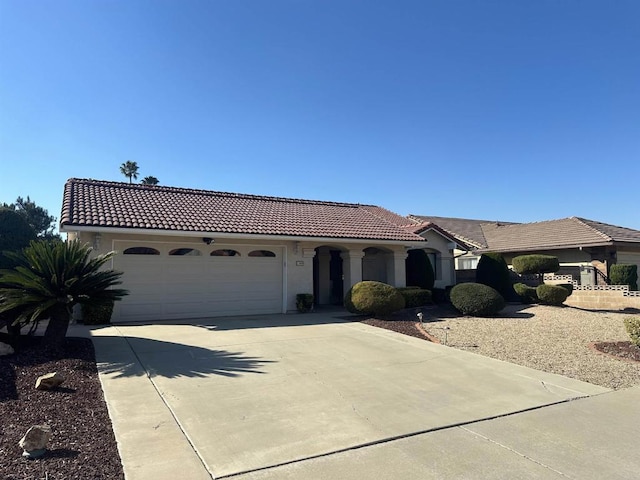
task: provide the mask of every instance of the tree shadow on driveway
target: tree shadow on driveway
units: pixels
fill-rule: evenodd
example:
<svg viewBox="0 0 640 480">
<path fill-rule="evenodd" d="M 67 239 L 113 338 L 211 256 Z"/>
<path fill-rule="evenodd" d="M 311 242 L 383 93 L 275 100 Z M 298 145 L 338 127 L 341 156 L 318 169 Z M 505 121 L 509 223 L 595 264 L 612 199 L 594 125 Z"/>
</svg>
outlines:
<svg viewBox="0 0 640 480">
<path fill-rule="evenodd" d="M 245 355 L 243 352 L 233 352 L 225 350 L 210 349 L 176 343 L 136 337 L 103 336 L 93 338 L 97 356 L 98 370 L 103 374 L 114 374 L 114 378 L 141 376 L 173 378 L 184 377 L 197 377 L 202 378 L 213 375 L 228 377 L 238 377 L 248 374 L 265 374 L 259 369 L 264 365 L 275 361 Z"/>
</svg>

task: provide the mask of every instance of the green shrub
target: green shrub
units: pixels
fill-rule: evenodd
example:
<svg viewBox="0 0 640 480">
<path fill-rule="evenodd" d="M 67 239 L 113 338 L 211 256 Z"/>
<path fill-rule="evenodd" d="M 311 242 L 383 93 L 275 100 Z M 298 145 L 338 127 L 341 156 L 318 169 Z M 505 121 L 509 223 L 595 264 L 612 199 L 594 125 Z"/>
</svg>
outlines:
<svg viewBox="0 0 640 480">
<path fill-rule="evenodd" d="M 432 296 L 431 291 L 419 288 L 413 287 L 408 287 L 406 288 L 399 288 L 397 289 L 403 297 L 405 301 L 405 308 L 410 308 L 424 306 L 432 303 Z"/>
<path fill-rule="evenodd" d="M 313 306 L 314 298 L 312 294 L 296 294 L 296 307 L 298 312 L 303 313 L 309 312 L 313 310 Z"/>
<path fill-rule="evenodd" d="M 492 316 L 496 314 L 504 308 L 505 304 L 504 298 L 494 289 L 486 285 L 477 283 L 463 283 L 455 286 L 451 291 L 450 296 L 451 302 L 456 309 L 464 314 L 476 316 Z"/>
<path fill-rule="evenodd" d="M 640 348 L 640 317 L 627 317 L 624 321 L 625 326 L 628 333 L 633 344 Z"/>
<path fill-rule="evenodd" d="M 540 275 L 546 273 L 553 273 L 558 271 L 560 267 L 558 258 L 554 256 L 535 254 L 525 255 L 514 257 L 512 261 L 512 266 L 515 271 L 520 274 L 536 274 Z"/>
<path fill-rule="evenodd" d="M 611 283 L 615 285 L 629 285 L 629 289 L 633 291 L 638 291 L 638 278 L 637 265 L 615 264 L 610 266 L 610 275 Z"/>
<path fill-rule="evenodd" d="M 81 322 L 87 325 L 99 325 L 110 324 L 112 314 L 114 306 L 113 302 L 103 305 L 85 304 L 81 305 L 83 321 Z"/>
<path fill-rule="evenodd" d="M 348 311 L 355 313 L 379 315 L 385 315 L 400 310 L 405 307 L 405 302 L 403 297 L 395 287 L 381 282 L 371 281 L 363 281 L 354 285 L 347 293 L 344 300 L 344 304 Z"/>
<path fill-rule="evenodd" d="M 447 287 L 446 289 L 440 288 L 435 288 L 431 289 L 433 302 L 437 304 L 441 304 L 450 303 L 450 295 L 451 287 Z"/>
<path fill-rule="evenodd" d="M 566 299 L 569 295 L 568 290 L 560 286 L 556 285 L 544 284 L 540 284 L 536 289 L 536 293 L 538 298 L 541 303 L 551 305 L 560 306 Z"/>
<path fill-rule="evenodd" d="M 520 298 L 523 304 L 528 304 L 537 303 L 538 299 L 535 287 L 532 287 L 522 283 L 517 283 L 513 285 L 515 291 Z"/>
<path fill-rule="evenodd" d="M 491 287 L 498 291 L 504 298 L 510 297 L 512 289 L 509 270 L 507 264 L 502 255 L 498 253 L 489 252 L 481 255 L 476 271 L 476 283 L 480 283 Z"/>
<path fill-rule="evenodd" d="M 418 250 L 409 250 L 407 258 L 405 261 L 406 273 L 406 284 L 412 286 L 417 286 L 424 289 L 430 290 L 434 287 L 435 278 L 434 271 L 427 253 L 423 250 L 416 249 Z"/>
<path fill-rule="evenodd" d="M 566 289 L 568 292 L 568 296 L 572 296 L 571 295 L 573 292 L 573 288 L 574 288 L 573 284 L 558 284 L 556 285 Z"/>
</svg>

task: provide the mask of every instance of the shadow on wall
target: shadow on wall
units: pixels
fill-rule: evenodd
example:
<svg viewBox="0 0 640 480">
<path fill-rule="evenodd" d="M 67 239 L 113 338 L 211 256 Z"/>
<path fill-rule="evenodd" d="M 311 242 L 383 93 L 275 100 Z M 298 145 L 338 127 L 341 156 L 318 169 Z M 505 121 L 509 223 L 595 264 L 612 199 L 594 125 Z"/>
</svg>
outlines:
<svg viewBox="0 0 640 480">
<path fill-rule="evenodd" d="M 98 369 L 101 374 L 115 374 L 115 378 L 141 376 L 174 378 L 183 377 L 205 377 L 211 375 L 218 375 L 226 377 L 239 377 L 245 374 L 263 374 L 259 367 L 274 361 L 246 356 L 241 352 L 232 352 L 224 350 L 215 350 L 175 343 L 135 337 L 106 336 L 93 338 L 98 358 Z M 107 357 L 104 361 L 99 357 Z"/>
</svg>

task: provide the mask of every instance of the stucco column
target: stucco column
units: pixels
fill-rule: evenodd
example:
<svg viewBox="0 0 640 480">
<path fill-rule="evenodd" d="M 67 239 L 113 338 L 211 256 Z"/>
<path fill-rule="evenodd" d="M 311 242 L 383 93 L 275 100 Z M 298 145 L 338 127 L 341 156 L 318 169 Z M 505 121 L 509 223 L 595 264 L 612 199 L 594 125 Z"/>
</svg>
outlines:
<svg viewBox="0 0 640 480">
<path fill-rule="evenodd" d="M 455 274 L 454 261 L 452 257 L 441 255 L 442 276 L 441 280 L 443 284 L 443 288 L 451 285 L 455 285 Z"/>
<path fill-rule="evenodd" d="M 406 286 L 406 265 L 405 261 L 408 255 L 406 251 L 401 252 L 394 252 L 387 254 L 387 281 L 390 285 L 401 288 Z"/>
<path fill-rule="evenodd" d="M 331 303 L 330 267 L 331 255 L 329 251 L 320 250 L 317 255 L 318 261 L 317 263 L 318 267 L 318 297 L 317 302 L 324 305 Z"/>
<path fill-rule="evenodd" d="M 345 293 L 354 285 L 362 280 L 362 259 L 364 256 L 363 250 L 360 249 L 356 250 L 351 250 L 341 253 L 341 257 L 343 260 L 343 274 L 344 278 L 343 287 Z"/>
</svg>

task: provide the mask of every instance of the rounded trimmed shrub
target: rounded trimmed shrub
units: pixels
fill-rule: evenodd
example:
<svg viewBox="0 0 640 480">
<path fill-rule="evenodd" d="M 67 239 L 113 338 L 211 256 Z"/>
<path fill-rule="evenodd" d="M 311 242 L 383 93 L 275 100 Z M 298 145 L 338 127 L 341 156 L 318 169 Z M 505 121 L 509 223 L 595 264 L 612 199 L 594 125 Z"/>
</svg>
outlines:
<svg viewBox="0 0 640 480">
<path fill-rule="evenodd" d="M 538 298 L 540 302 L 545 304 L 559 306 L 566 300 L 569 295 L 569 291 L 561 286 L 546 284 L 540 284 L 536 289 L 536 293 Z"/>
<path fill-rule="evenodd" d="M 481 255 L 476 271 L 476 283 L 480 283 L 491 287 L 498 291 L 504 298 L 508 298 L 511 294 L 512 289 L 509 270 L 506 262 L 500 253 L 488 252 Z"/>
<path fill-rule="evenodd" d="M 524 305 L 525 304 L 529 304 L 536 303 L 538 299 L 535 287 L 532 287 L 522 283 L 517 283 L 512 286 Z"/>
<path fill-rule="evenodd" d="M 629 285 L 629 289 L 632 291 L 638 291 L 638 278 L 637 265 L 629 264 L 615 264 L 610 266 L 610 275 L 611 283 L 615 285 Z"/>
<path fill-rule="evenodd" d="M 429 290 L 433 288 L 435 280 L 434 271 L 427 253 L 424 250 L 417 249 L 413 250 L 409 250 L 408 255 L 405 261 L 406 273 L 406 284 L 409 286 L 414 286 Z"/>
<path fill-rule="evenodd" d="M 432 302 L 432 296 L 431 291 L 424 289 L 413 287 L 409 287 L 405 288 L 399 288 L 397 289 L 404 298 L 405 302 L 405 308 L 409 308 L 418 307 L 431 304 Z"/>
<path fill-rule="evenodd" d="M 486 285 L 478 283 L 464 283 L 456 285 L 451 291 L 450 296 L 452 305 L 463 314 L 475 316 L 492 316 L 496 314 L 505 307 L 505 302 L 503 297 L 494 289 Z"/>
<path fill-rule="evenodd" d="M 354 285 L 345 295 L 344 304 L 348 311 L 352 313 L 370 314 L 377 315 L 386 315 L 405 308 L 405 301 L 403 296 L 395 287 L 381 282 L 373 281 L 363 281 Z"/>
<path fill-rule="evenodd" d="M 553 273 L 558 271 L 560 267 L 558 258 L 554 256 L 535 254 L 525 255 L 514 257 L 512 260 L 512 266 L 515 271 L 520 274 L 534 274 Z"/>
<path fill-rule="evenodd" d="M 573 292 L 573 288 L 574 288 L 573 284 L 558 284 L 556 285 L 566 289 L 568 292 L 568 296 L 572 296 L 571 295 Z"/>
</svg>

